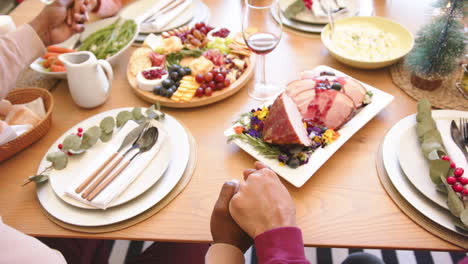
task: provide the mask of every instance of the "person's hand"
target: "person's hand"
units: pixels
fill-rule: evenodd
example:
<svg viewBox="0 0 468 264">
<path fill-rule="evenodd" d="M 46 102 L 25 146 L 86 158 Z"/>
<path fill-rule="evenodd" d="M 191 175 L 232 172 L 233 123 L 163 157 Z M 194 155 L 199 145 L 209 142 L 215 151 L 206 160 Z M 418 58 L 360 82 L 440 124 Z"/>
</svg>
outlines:
<svg viewBox="0 0 468 264">
<path fill-rule="evenodd" d="M 238 247 L 243 253 L 252 245 L 253 241 L 233 220 L 229 212 L 229 204 L 233 196 L 237 191 L 239 184 L 238 182 L 232 180 L 224 183 L 217 201 L 216 202 L 211 217 L 210 227 L 214 243 L 223 243 L 232 245 Z"/>
<path fill-rule="evenodd" d="M 84 29 L 84 24 L 88 19 L 86 8 L 87 0 L 56 0 L 55 2 L 45 7 L 37 17 L 30 22 L 31 27 L 35 30 L 45 45 L 48 46 L 53 44 L 62 42 L 75 33 L 82 32 Z"/>
<path fill-rule="evenodd" d="M 256 169 L 244 170 L 244 176 L 245 182 L 241 183 L 238 191 L 231 200 L 230 205 L 230 212 L 233 218 L 248 235 L 253 238 L 264 232 L 275 228 L 282 227 L 296 226 L 296 218 L 295 205 L 290 195 L 275 173 L 260 162 L 255 162 Z"/>
</svg>

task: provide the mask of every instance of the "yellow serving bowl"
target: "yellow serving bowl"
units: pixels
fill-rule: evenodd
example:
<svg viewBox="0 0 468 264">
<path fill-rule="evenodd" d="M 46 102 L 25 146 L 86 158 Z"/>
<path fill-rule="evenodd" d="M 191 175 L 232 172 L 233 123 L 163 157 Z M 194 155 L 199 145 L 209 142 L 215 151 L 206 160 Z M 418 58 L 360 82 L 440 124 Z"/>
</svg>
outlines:
<svg viewBox="0 0 468 264">
<path fill-rule="evenodd" d="M 413 48 L 414 42 L 412 34 L 402 25 L 391 20 L 385 18 L 373 16 L 366 16 L 362 17 L 353 17 L 341 19 L 335 21 L 335 29 L 341 26 L 364 27 L 373 26 L 385 32 L 388 32 L 396 37 L 396 45 L 394 48 L 393 57 L 382 60 L 369 61 L 356 59 L 335 49 L 332 44 L 332 40 L 330 38 L 330 24 L 326 25 L 322 31 L 321 36 L 322 43 L 323 43 L 333 57 L 344 64 L 357 68 L 364 69 L 375 69 L 385 67 L 395 63 L 409 52 Z"/>
</svg>

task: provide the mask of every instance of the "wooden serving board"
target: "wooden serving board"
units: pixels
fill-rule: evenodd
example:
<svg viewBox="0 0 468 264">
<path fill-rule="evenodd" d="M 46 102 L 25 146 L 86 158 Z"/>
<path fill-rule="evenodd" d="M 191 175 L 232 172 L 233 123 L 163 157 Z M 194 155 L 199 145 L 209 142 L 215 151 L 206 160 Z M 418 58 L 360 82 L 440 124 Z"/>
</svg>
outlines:
<svg viewBox="0 0 468 264">
<path fill-rule="evenodd" d="M 194 97 L 191 101 L 187 102 L 178 102 L 171 100 L 171 99 L 156 95 L 154 93 L 140 89 L 139 90 L 136 77 L 130 71 L 128 66 L 127 68 L 127 78 L 130 85 L 137 96 L 148 102 L 153 103 L 159 102 L 163 106 L 177 108 L 190 108 L 202 106 L 214 103 L 224 99 L 232 95 L 240 90 L 250 79 L 254 73 L 256 62 L 256 55 L 252 54 L 249 58 L 249 66 L 239 78 L 227 88 L 220 91 L 214 91 L 212 96 L 204 96 L 200 98 Z"/>
</svg>

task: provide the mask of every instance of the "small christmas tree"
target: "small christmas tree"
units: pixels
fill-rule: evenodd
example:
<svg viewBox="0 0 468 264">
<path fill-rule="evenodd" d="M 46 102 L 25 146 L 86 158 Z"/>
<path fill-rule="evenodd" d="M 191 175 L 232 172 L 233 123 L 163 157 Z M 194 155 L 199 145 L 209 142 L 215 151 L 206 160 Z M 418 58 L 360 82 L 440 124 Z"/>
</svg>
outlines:
<svg viewBox="0 0 468 264">
<path fill-rule="evenodd" d="M 411 83 L 419 88 L 427 90 L 433 90 L 440 86 L 443 78 L 452 73 L 457 67 L 457 60 L 461 59 L 465 52 L 465 37 L 463 27 L 460 21 L 464 13 L 465 5 L 467 1 L 463 0 L 440 0 L 434 6 L 440 9 L 440 14 L 434 17 L 430 23 L 422 27 L 418 33 L 413 50 L 409 53 L 405 60 L 405 64 L 412 72 Z"/>
</svg>

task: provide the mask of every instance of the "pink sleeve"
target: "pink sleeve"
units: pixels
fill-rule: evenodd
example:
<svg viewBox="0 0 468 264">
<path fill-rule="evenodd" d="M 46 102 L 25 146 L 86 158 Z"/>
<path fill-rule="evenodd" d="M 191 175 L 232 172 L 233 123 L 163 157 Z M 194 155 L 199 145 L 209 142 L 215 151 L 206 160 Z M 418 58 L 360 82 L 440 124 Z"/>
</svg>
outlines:
<svg viewBox="0 0 468 264">
<path fill-rule="evenodd" d="M 119 12 L 122 7 L 122 1 L 120 0 L 98 0 L 97 4 L 93 12 L 95 12 L 97 16 L 101 17 L 101 18 L 114 16 L 115 15 Z"/>
<path fill-rule="evenodd" d="M 44 45 L 34 29 L 27 24 L 25 24 L 16 30 L 5 35 L 0 36 L 0 99 L 4 98 L 12 88 L 13 89 L 19 74 L 35 59 L 44 53 L 45 49 Z"/>
<path fill-rule="evenodd" d="M 66 261 L 59 251 L 50 248 L 36 239 L 30 236 L 24 234 L 4 224 L 0 217 L 0 241 L 1 263 L 22 263 L 26 264 L 31 263 L 54 263 L 52 264 L 66 263 Z"/>
<path fill-rule="evenodd" d="M 298 227 L 282 227 L 267 231 L 259 235 L 255 239 L 255 243 L 258 263 L 263 264 L 311 264 L 305 257 L 304 248 L 301 231 Z"/>
</svg>

